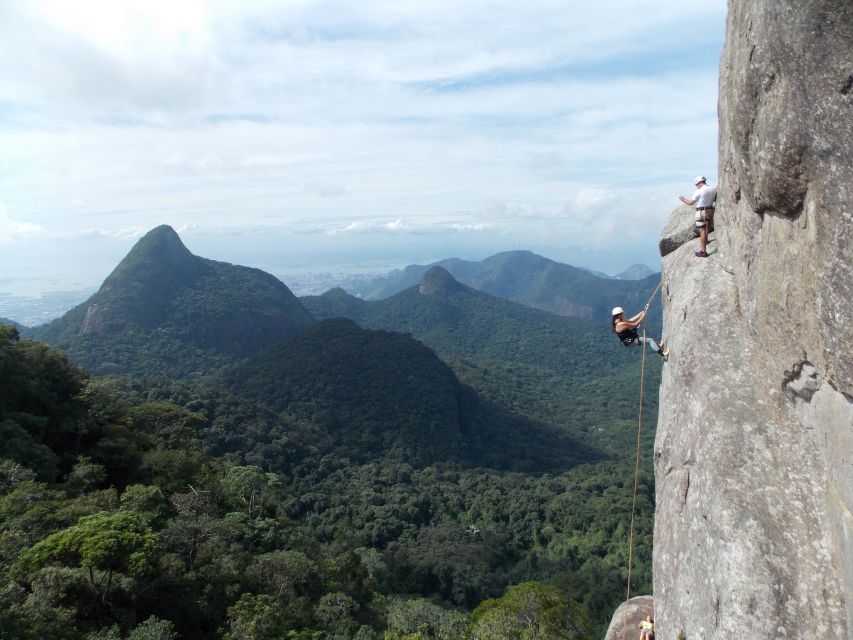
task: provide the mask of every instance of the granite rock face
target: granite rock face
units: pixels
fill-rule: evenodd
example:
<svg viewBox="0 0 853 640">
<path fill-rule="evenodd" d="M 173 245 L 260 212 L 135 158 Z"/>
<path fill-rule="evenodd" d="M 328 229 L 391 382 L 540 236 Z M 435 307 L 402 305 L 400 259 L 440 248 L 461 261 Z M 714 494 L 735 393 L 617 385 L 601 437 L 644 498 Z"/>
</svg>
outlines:
<svg viewBox="0 0 853 640">
<path fill-rule="evenodd" d="M 655 460 L 657 494 L 654 559 L 657 638 L 774 640 L 780 637 L 843 640 L 853 635 L 853 247 L 853 215 L 850 208 L 853 165 L 853 67 L 853 4 L 847 0 L 730 0 L 720 79 L 720 148 L 716 232 L 708 260 L 693 257 L 691 242 L 664 257 L 664 336 L 673 352 L 663 372 Z"/>
<path fill-rule="evenodd" d="M 654 600 L 652 596 L 638 596 L 624 602 L 619 606 L 614 614 L 605 636 L 604 640 L 621 640 L 625 638 L 636 640 L 639 634 L 639 623 L 649 615 L 654 616 Z"/>
<path fill-rule="evenodd" d="M 661 256 L 666 256 L 694 237 L 698 237 L 698 235 L 694 235 L 696 231 L 695 220 L 695 213 L 694 208 L 688 205 L 681 205 L 672 212 L 666 225 L 661 233 L 661 237 L 659 243 L 659 249 Z"/>
</svg>

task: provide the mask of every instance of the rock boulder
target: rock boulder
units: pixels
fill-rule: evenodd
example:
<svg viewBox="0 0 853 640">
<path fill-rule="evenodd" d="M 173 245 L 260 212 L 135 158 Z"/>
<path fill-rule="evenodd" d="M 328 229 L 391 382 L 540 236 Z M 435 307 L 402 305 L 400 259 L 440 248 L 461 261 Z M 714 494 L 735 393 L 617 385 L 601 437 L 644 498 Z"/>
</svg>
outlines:
<svg viewBox="0 0 853 640">
<path fill-rule="evenodd" d="M 661 256 L 666 256 L 680 247 L 691 239 L 698 236 L 694 233 L 696 229 L 695 222 L 695 215 L 693 207 L 686 205 L 681 205 L 672 212 L 668 221 L 661 234 L 659 245 L 659 249 Z"/>
<path fill-rule="evenodd" d="M 613 616 L 604 640 L 620 640 L 625 639 L 636 640 L 639 633 L 639 623 L 649 615 L 654 616 L 654 601 L 652 596 L 645 595 L 632 598 L 619 606 Z M 622 633 L 627 625 L 627 630 Z"/>
</svg>

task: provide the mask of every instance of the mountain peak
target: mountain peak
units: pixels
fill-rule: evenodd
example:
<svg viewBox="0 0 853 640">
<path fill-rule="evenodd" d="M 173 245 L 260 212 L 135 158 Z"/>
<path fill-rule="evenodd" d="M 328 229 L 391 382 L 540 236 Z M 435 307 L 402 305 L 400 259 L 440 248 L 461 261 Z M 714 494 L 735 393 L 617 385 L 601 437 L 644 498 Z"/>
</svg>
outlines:
<svg viewBox="0 0 853 640">
<path fill-rule="evenodd" d="M 649 267 L 643 264 L 633 264 L 617 275 L 613 278 L 624 280 L 641 280 L 657 273 Z"/>
<path fill-rule="evenodd" d="M 125 339 L 146 340 L 156 345 L 146 354 L 161 367 L 183 367 L 193 357 L 174 354 L 176 342 L 233 356 L 243 356 L 275 342 L 287 339 L 316 321 L 280 280 L 260 270 L 206 259 L 192 254 L 172 227 L 162 224 L 141 237 L 92 297 L 47 327 L 41 334 L 45 340 L 69 344 L 98 366 L 104 353 L 90 350 L 80 336 L 97 334 L 104 337 L 98 344 L 115 356 L 125 356 L 127 350 L 113 349 Z M 161 364 L 158 359 L 165 352 L 168 362 Z M 127 362 L 128 371 L 137 365 Z"/>
<path fill-rule="evenodd" d="M 445 293 L 463 290 L 464 287 L 445 269 L 439 266 L 432 266 L 422 277 L 419 286 L 419 293 L 422 295 L 431 295 L 435 293 Z"/>
<path fill-rule="evenodd" d="M 167 225 L 161 225 L 151 230 L 138 240 L 130 251 L 105 280 L 96 295 L 90 301 L 79 333 L 113 333 L 133 325 L 151 327 L 157 326 L 161 321 L 167 303 L 173 296 L 176 290 L 193 282 L 206 270 L 204 260 L 196 257 L 187 249 L 174 229 Z"/>
<path fill-rule="evenodd" d="M 135 289 L 140 287 L 161 290 L 177 283 L 193 279 L 203 270 L 203 261 L 192 254 L 183 243 L 173 228 L 167 225 L 161 225 L 151 230 L 140 239 L 102 284 L 101 292 L 129 286 Z"/>
<path fill-rule="evenodd" d="M 158 259 L 178 259 L 193 258 L 192 254 L 183 243 L 176 231 L 171 226 L 163 224 L 152 229 L 139 239 L 122 263 L 133 257 L 142 254 L 149 254 Z"/>
<path fill-rule="evenodd" d="M 201 260 L 189 251 L 173 228 L 167 225 L 161 225 L 152 229 L 136 242 L 129 252 L 102 284 L 101 291 L 108 291 L 125 285 L 131 282 L 138 286 L 143 283 L 157 288 L 161 288 L 176 280 L 184 280 L 188 277 L 195 277 L 202 268 Z"/>
</svg>

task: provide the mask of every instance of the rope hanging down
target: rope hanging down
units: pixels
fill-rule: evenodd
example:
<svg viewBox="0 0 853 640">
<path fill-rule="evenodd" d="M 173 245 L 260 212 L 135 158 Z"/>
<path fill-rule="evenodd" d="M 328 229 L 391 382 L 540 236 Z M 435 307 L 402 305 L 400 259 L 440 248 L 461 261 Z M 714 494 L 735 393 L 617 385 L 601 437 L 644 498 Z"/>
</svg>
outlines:
<svg viewBox="0 0 853 640">
<path fill-rule="evenodd" d="M 664 282 L 664 276 L 662 272 L 660 281 L 651 295 L 644 308 L 646 311 L 650 307 L 651 303 Z M 645 327 L 644 329 L 644 335 L 645 333 Z"/>
<path fill-rule="evenodd" d="M 641 432 L 642 426 L 644 394 L 644 376 L 647 347 L 646 325 L 644 321 L 643 326 L 643 343 L 640 388 L 640 393 L 635 466 L 628 550 L 628 562 L 626 595 L 622 634 L 623 640 L 626 636 L 628 623 L 628 608 L 627 603 L 630 599 L 631 587 L 632 560 L 635 514 L 637 498 L 638 481 L 640 465 Z M 647 310 L 663 284 L 664 278 L 662 272 L 660 281 L 643 309 Z"/>
</svg>

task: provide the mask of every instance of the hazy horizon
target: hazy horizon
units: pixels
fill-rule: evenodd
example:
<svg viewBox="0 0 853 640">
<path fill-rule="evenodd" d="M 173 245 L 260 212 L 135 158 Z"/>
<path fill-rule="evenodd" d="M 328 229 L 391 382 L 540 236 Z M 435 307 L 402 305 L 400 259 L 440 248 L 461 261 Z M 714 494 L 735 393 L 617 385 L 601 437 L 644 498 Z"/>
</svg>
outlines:
<svg viewBox="0 0 853 640">
<path fill-rule="evenodd" d="M 457 258 L 470 261 L 480 261 L 503 251 L 531 250 L 519 247 L 512 247 L 493 252 L 428 256 L 415 260 L 406 259 L 402 253 L 400 258 L 345 261 L 342 257 L 327 264 L 317 262 L 293 260 L 276 264 L 276 257 L 281 255 L 276 249 L 277 237 L 258 237 L 252 255 L 244 254 L 245 245 L 235 244 L 230 250 L 218 245 L 219 238 L 215 236 L 188 241 L 182 234 L 182 239 L 190 251 L 201 257 L 263 269 L 280 279 L 298 295 L 318 293 L 355 277 L 370 277 L 381 276 L 411 265 L 434 263 L 449 258 Z M 27 326 L 34 326 L 58 317 L 93 294 L 138 239 L 115 239 L 112 249 L 125 251 L 108 265 L 102 258 L 91 260 L 77 254 L 72 263 L 78 269 L 56 273 L 40 273 L 38 261 L 33 261 L 27 269 L 28 275 L 19 281 L 11 281 L 0 277 L 0 317 L 8 318 Z M 614 276 L 637 264 L 642 264 L 654 270 L 660 270 L 659 262 L 645 263 L 630 262 L 622 265 L 609 257 L 606 251 L 591 251 L 580 248 L 567 248 L 563 250 L 554 249 L 533 252 L 557 262 Z M 233 259 L 211 256 L 211 252 L 228 255 Z M 606 268 L 597 268 L 600 263 Z"/>
<path fill-rule="evenodd" d="M 660 229 L 697 172 L 716 180 L 716 84 L 725 23 L 725 5 L 711 0 L 688 4 L 657 0 L 642 7 L 621 0 L 596 7 L 540 0 L 522 5 L 506 2 L 355 3 L 338 0 L 293 3 L 251 2 L 80 1 L 41 0 L 37 3 L 5 3 L 0 11 L 0 51 L 15 62 L 0 73 L 0 295 L 30 296 L 95 288 L 144 232 L 162 223 L 173 225 L 193 252 L 208 258 L 263 268 L 279 276 L 295 271 L 374 270 L 453 257 L 476 260 L 510 249 L 527 249 L 561 262 L 613 274 L 637 262 L 658 269 L 657 241 Z"/>
</svg>

